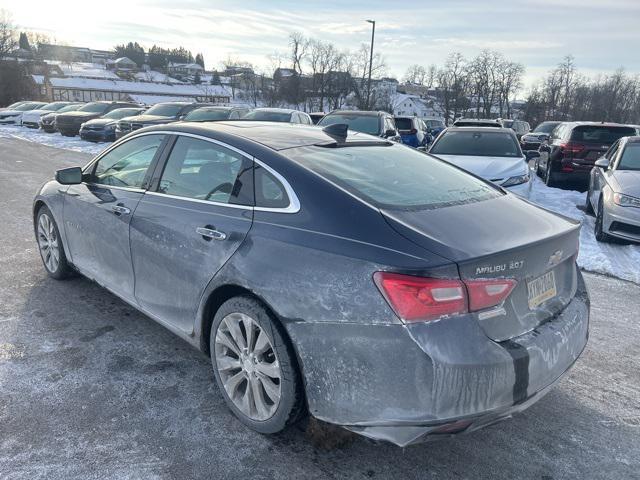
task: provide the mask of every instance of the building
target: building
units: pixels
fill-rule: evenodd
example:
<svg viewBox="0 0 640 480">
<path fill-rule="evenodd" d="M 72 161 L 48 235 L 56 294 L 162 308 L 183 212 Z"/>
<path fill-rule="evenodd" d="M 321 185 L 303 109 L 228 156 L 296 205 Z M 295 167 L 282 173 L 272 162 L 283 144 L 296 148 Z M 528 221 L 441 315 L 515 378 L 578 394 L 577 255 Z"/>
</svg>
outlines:
<svg viewBox="0 0 640 480">
<path fill-rule="evenodd" d="M 83 47 L 77 47 L 62 45 L 40 43 L 38 46 L 38 53 L 43 59 L 50 60 L 56 60 L 66 62 L 92 62 L 92 53 L 91 49 Z"/>
<path fill-rule="evenodd" d="M 397 116 L 416 116 L 422 119 L 429 118 L 442 118 L 443 114 L 437 103 L 433 98 L 422 98 L 416 95 L 413 95 L 397 93 L 392 98 L 393 114 Z"/>
<path fill-rule="evenodd" d="M 204 73 L 204 68 L 200 65 L 196 63 L 169 63 L 167 70 L 169 74 L 180 75 L 193 76 Z"/>
<path fill-rule="evenodd" d="M 133 61 L 127 57 L 120 57 L 113 60 L 107 60 L 105 64 L 107 69 L 114 70 L 128 71 L 135 70 L 138 68 L 137 64 Z"/>
<path fill-rule="evenodd" d="M 227 88 L 219 85 L 197 85 L 142 82 L 119 80 L 82 78 L 64 78 L 52 77 L 44 80 L 46 87 L 47 99 L 51 101 L 80 101 L 84 102 L 106 100 L 127 100 L 147 104 L 157 103 L 159 101 L 173 101 L 177 99 L 192 101 L 219 103 L 230 103 L 231 95 Z"/>
</svg>

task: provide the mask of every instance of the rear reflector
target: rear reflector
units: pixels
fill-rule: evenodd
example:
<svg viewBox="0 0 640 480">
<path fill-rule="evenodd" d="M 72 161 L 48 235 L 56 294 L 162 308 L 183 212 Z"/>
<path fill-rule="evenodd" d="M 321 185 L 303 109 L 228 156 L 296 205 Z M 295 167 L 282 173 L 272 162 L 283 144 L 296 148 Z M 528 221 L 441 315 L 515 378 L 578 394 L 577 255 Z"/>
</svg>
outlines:
<svg viewBox="0 0 640 480">
<path fill-rule="evenodd" d="M 500 279 L 462 280 L 430 278 L 384 272 L 375 272 L 374 280 L 379 289 L 395 313 L 406 323 L 411 323 L 436 320 L 443 317 L 486 309 L 501 304 L 508 297 L 518 283 L 512 279 Z"/>
</svg>

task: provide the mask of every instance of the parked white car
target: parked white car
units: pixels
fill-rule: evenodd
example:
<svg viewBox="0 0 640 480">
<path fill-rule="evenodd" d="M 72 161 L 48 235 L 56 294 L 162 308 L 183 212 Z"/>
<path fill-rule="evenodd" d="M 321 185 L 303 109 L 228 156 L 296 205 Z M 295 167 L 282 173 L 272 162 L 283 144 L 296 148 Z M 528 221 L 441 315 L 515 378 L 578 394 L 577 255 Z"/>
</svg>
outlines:
<svg viewBox="0 0 640 480">
<path fill-rule="evenodd" d="M 49 113 L 57 111 L 64 107 L 68 105 L 73 104 L 73 102 L 59 101 L 55 102 L 49 103 L 37 109 L 29 110 L 22 112 L 21 124 L 30 128 L 39 128 L 39 123 L 42 116 Z"/>
<path fill-rule="evenodd" d="M 495 183 L 525 198 L 529 198 L 531 192 L 532 180 L 528 160 L 539 153 L 534 151 L 523 154 L 515 134 L 512 129 L 488 127 L 450 127 L 440 134 L 430 149 L 429 153 L 487 180 Z"/>
<path fill-rule="evenodd" d="M 22 120 L 22 116 L 24 112 L 40 108 L 46 105 L 46 102 L 27 102 L 10 109 L 7 109 L 0 111 L 0 124 L 15 124 L 20 125 Z"/>
</svg>

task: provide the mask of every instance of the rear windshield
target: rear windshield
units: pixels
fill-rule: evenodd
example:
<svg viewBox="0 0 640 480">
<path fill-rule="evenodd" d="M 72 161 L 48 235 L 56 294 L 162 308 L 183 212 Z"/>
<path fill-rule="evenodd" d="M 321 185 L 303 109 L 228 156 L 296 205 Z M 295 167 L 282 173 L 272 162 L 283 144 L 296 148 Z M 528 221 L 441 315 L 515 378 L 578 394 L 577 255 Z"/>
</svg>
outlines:
<svg viewBox="0 0 640 480">
<path fill-rule="evenodd" d="M 444 122 L 437 120 L 426 120 L 425 122 L 428 127 L 430 128 L 434 128 L 445 127 Z"/>
<path fill-rule="evenodd" d="M 398 130 L 410 130 L 414 128 L 413 125 L 412 119 L 408 118 L 399 118 L 395 117 L 395 123 Z"/>
<path fill-rule="evenodd" d="M 184 105 L 166 104 L 157 104 L 149 109 L 145 114 L 152 115 L 174 117 L 179 114 L 184 107 Z"/>
<path fill-rule="evenodd" d="M 326 126 L 336 124 L 347 124 L 350 130 L 373 135 L 378 135 L 380 128 L 378 116 L 372 115 L 331 114 L 324 117 L 317 125 Z"/>
<path fill-rule="evenodd" d="M 512 128 L 514 123 L 514 121 L 512 120 L 506 120 L 502 122 L 502 126 L 505 128 Z"/>
<path fill-rule="evenodd" d="M 79 111 L 95 113 L 101 113 L 105 111 L 109 106 L 109 104 L 99 103 L 89 103 L 77 109 Z"/>
<path fill-rule="evenodd" d="M 461 155 L 480 156 L 503 157 L 518 157 L 522 156 L 518 145 L 512 134 L 501 132 L 457 131 L 446 131 L 437 141 L 429 152 L 438 155 Z"/>
<path fill-rule="evenodd" d="M 603 126 L 597 125 L 581 125 L 583 126 L 578 126 L 573 129 L 570 140 L 585 143 L 593 143 L 612 144 L 620 138 L 626 136 L 632 136 L 636 135 L 636 130 L 632 127 Z"/>
<path fill-rule="evenodd" d="M 617 169 L 620 170 L 631 170 L 640 171 L 640 143 L 629 143 L 625 149 L 619 162 Z"/>
<path fill-rule="evenodd" d="M 69 105 L 62 107 L 59 111 L 58 109 L 58 113 L 62 113 L 70 111 L 77 111 L 82 106 L 80 105 Z"/>
<path fill-rule="evenodd" d="M 538 133 L 547 133 L 549 134 L 557 127 L 558 123 L 550 122 L 543 122 L 543 123 L 537 126 L 533 131 L 533 132 Z"/>
<path fill-rule="evenodd" d="M 210 110 L 202 109 L 198 109 L 189 113 L 184 119 L 186 121 L 206 121 L 225 120 L 229 118 L 230 111 L 225 109 L 216 109 Z"/>
<path fill-rule="evenodd" d="M 248 113 L 244 118 L 250 120 L 262 121 L 279 122 L 291 122 L 291 113 L 286 112 L 261 111 L 255 110 Z"/>
<path fill-rule="evenodd" d="M 288 156 L 320 175 L 379 208 L 408 210 L 428 208 L 437 208 L 479 201 L 500 196 L 500 192 L 489 184 L 445 162 L 425 154 L 396 144 L 386 146 L 358 146 L 335 148 L 313 146 L 296 148 L 287 151 Z"/>
</svg>

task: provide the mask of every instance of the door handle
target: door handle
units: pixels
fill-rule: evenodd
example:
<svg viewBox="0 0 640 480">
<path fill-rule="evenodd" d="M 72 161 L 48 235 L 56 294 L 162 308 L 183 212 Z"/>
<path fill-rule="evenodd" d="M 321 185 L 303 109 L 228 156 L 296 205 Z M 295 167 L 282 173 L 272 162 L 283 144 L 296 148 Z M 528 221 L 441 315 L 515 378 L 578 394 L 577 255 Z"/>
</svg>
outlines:
<svg viewBox="0 0 640 480">
<path fill-rule="evenodd" d="M 207 241 L 213 240 L 217 240 L 221 241 L 226 239 L 227 237 L 226 233 L 213 229 L 215 228 L 203 227 L 199 227 L 194 231 L 200 235 Z"/>
<path fill-rule="evenodd" d="M 116 205 L 111 207 L 112 210 L 116 215 L 129 214 L 131 213 L 131 210 L 128 208 L 120 205 Z"/>
</svg>

